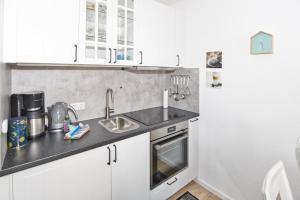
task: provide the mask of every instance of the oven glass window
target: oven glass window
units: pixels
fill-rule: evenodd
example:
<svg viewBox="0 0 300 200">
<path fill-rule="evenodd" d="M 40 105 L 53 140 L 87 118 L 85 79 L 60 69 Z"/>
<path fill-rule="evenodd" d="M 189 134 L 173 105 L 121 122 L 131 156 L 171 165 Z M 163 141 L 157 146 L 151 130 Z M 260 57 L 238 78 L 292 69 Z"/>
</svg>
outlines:
<svg viewBox="0 0 300 200">
<path fill-rule="evenodd" d="M 183 135 L 176 136 L 166 140 L 164 140 L 159 143 L 152 145 L 152 160 L 151 187 L 152 189 L 161 183 L 188 166 L 188 139 L 187 134 L 181 134 Z"/>
</svg>

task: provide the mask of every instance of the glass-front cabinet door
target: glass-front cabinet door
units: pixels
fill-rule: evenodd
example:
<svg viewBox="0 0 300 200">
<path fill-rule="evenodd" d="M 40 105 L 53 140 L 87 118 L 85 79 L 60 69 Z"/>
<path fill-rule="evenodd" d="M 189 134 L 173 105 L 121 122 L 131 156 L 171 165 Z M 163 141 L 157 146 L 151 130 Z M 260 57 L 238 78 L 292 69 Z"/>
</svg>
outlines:
<svg viewBox="0 0 300 200">
<path fill-rule="evenodd" d="M 115 5 L 117 6 L 114 6 L 115 13 L 114 18 L 115 16 L 114 25 L 114 36 L 113 40 L 114 48 L 114 55 L 115 53 L 114 62 L 117 64 L 133 64 L 134 58 L 135 43 L 134 40 L 135 36 L 134 31 L 135 18 L 134 5 L 134 0 L 115 0 Z"/>
<path fill-rule="evenodd" d="M 80 31 L 79 63 L 83 64 L 120 65 L 132 65 L 134 62 L 135 38 L 134 29 L 135 19 L 134 4 L 134 0 L 81 0 L 80 23 L 79 27 Z"/>
<path fill-rule="evenodd" d="M 112 7 L 113 3 L 112 0 L 81 0 L 81 10 L 80 21 L 81 21 L 79 29 L 80 29 L 80 43 L 79 52 L 80 58 L 79 62 L 85 64 L 108 64 L 112 63 L 112 46 L 111 42 L 112 32 L 112 24 L 113 11 Z"/>
</svg>

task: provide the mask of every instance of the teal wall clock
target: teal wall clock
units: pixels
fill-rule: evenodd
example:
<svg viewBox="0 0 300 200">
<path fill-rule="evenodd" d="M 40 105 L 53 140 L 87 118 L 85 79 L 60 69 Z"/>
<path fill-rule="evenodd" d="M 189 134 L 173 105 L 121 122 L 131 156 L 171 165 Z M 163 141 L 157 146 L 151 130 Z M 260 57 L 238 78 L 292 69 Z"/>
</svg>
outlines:
<svg viewBox="0 0 300 200">
<path fill-rule="evenodd" d="M 251 37 L 251 54 L 272 54 L 273 52 L 273 36 L 270 34 L 262 31 L 258 32 L 258 33 Z"/>
</svg>

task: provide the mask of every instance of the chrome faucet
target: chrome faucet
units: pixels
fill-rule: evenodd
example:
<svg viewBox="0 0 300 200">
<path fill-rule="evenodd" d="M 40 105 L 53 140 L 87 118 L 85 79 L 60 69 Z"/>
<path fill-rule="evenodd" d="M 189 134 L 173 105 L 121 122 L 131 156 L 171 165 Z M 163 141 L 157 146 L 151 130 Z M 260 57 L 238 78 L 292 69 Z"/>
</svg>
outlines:
<svg viewBox="0 0 300 200">
<path fill-rule="evenodd" d="M 106 115 L 105 117 L 106 119 L 110 119 L 110 114 L 113 113 L 114 113 L 114 108 L 113 110 L 114 105 L 113 90 L 109 88 L 108 90 L 107 88 L 106 95 L 106 106 L 105 111 Z M 109 96 L 110 98 L 110 103 L 109 102 Z M 110 106 L 112 107 L 111 109 Z M 111 105 L 110 104 L 111 103 Z"/>
</svg>

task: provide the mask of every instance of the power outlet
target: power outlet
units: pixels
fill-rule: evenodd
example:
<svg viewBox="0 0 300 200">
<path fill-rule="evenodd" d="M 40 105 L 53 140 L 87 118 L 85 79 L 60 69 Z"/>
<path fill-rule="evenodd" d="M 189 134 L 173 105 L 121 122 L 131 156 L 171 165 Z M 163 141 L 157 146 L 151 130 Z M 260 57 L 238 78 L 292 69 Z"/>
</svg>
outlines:
<svg viewBox="0 0 300 200">
<path fill-rule="evenodd" d="M 7 134 L 8 130 L 8 120 L 6 119 L 2 120 L 4 121 L 0 121 L 1 122 L 1 126 L 0 135 L 3 134 Z"/>
<path fill-rule="evenodd" d="M 85 110 L 86 106 L 85 102 L 79 102 L 77 103 L 72 103 L 70 104 L 76 111 Z"/>
</svg>

